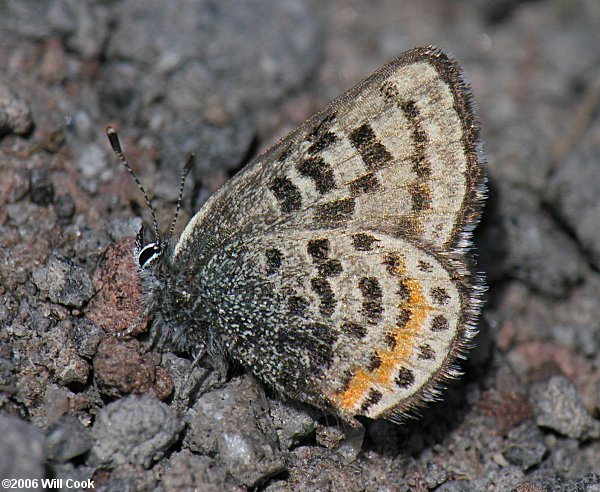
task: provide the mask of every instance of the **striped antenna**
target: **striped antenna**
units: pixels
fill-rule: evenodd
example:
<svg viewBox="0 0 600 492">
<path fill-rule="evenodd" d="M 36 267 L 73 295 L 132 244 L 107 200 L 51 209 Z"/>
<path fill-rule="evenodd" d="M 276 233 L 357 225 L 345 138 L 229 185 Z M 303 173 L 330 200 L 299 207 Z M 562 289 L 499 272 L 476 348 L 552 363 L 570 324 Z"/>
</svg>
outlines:
<svg viewBox="0 0 600 492">
<path fill-rule="evenodd" d="M 169 244 L 178 216 L 182 203 L 184 186 L 186 178 L 189 173 L 195 158 L 194 153 L 191 153 L 188 157 L 184 166 L 180 179 L 180 185 L 178 198 L 177 202 L 176 211 L 173 219 L 167 236 L 166 237 L 165 244 Z"/>
<path fill-rule="evenodd" d="M 133 178 L 141 192 L 151 213 L 156 240 L 160 248 L 162 244 L 155 212 L 148 196 L 143 186 L 130 166 L 124 156 L 117 132 L 111 126 L 107 126 L 106 131 L 111 146 L 115 154 Z"/>
</svg>

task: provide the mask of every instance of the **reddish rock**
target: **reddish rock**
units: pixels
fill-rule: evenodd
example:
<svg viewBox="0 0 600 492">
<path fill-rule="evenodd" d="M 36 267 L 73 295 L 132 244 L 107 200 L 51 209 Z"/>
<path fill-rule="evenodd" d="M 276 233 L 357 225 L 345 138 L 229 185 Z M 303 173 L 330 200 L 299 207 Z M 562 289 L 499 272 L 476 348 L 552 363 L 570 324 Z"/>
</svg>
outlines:
<svg viewBox="0 0 600 492">
<path fill-rule="evenodd" d="M 158 367 L 152 357 L 140 353 L 140 343 L 134 339 L 122 339 L 114 337 L 107 337 L 100 344 L 93 363 L 96 382 L 100 391 L 104 394 L 113 397 L 131 393 L 144 394 L 152 394 L 161 399 L 165 399 L 171 394 L 173 387 L 173 382 L 166 372 Z"/>
<path fill-rule="evenodd" d="M 141 286 L 132 256 L 132 250 L 135 239 L 128 238 L 109 245 L 102 260 L 95 271 L 92 282 L 97 294 L 90 302 L 87 312 L 87 317 L 95 324 L 109 333 L 119 333 L 131 328 L 130 334 L 137 334 L 146 331 L 147 317 L 142 317 L 143 304 Z"/>
<path fill-rule="evenodd" d="M 159 400 L 165 400 L 173 393 L 174 387 L 174 383 L 168 372 L 161 367 L 156 367 L 156 375 L 154 388 L 154 392 Z"/>
<path fill-rule="evenodd" d="M 504 434 L 510 429 L 527 420 L 533 417 L 533 413 L 525 395 L 509 392 L 487 391 L 482 396 L 479 402 L 479 408 L 483 415 L 494 418 L 496 420 L 499 433 Z"/>
</svg>

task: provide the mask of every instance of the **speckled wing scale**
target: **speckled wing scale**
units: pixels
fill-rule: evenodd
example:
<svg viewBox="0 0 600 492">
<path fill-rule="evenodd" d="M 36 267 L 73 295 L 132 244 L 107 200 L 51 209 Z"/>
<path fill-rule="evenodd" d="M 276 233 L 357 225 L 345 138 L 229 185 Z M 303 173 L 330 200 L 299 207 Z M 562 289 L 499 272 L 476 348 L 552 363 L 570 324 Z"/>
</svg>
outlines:
<svg viewBox="0 0 600 492">
<path fill-rule="evenodd" d="M 483 289 L 482 279 L 473 273 L 469 239 L 478 219 L 485 189 L 478 130 L 469 89 L 458 64 L 436 48 L 417 48 L 390 62 L 258 157 L 211 198 L 190 222 L 172 252 L 165 257 L 154 273 L 161 287 L 152 287 L 158 310 L 175 337 L 185 348 L 208 346 L 213 357 L 232 358 L 283 395 L 329 411 L 352 423 L 355 416 L 398 418 L 423 403 L 435 398 L 442 383 L 458 374 L 453 362 L 465 351 L 473 337 Z"/>
</svg>

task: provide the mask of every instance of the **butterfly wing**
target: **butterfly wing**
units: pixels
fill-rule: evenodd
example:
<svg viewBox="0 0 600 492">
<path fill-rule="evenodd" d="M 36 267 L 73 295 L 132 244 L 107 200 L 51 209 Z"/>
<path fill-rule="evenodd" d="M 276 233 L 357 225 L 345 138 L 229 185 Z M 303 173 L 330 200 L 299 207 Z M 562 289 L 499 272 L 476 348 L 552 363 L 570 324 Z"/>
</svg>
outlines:
<svg viewBox="0 0 600 492">
<path fill-rule="evenodd" d="M 484 184 L 478 136 L 470 95 L 458 65 L 439 50 L 423 47 L 403 54 L 335 101 L 252 162 L 212 197 L 186 228 L 176 246 L 172 261 L 181 268 L 192 268 L 196 282 L 204 282 L 219 313 L 214 320 L 215 339 L 223 343 L 223 350 L 283 393 L 350 418 L 354 415 L 391 416 L 435 395 L 436 384 L 452 374 L 451 363 L 472 336 L 481 289 L 479 280 L 470 274 L 469 239 L 480 209 Z"/>
</svg>

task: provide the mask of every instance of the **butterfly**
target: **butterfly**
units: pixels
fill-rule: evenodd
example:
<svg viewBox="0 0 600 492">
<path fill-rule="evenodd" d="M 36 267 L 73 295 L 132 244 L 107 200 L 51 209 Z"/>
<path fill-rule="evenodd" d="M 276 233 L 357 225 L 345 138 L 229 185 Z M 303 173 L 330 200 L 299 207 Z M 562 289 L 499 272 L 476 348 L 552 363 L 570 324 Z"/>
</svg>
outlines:
<svg viewBox="0 0 600 492">
<path fill-rule="evenodd" d="M 205 203 L 173 245 L 171 239 L 176 216 L 167 235 L 161 237 L 152 211 L 156 239 L 145 246 L 138 235 L 137 258 L 147 311 L 152 311 L 172 341 L 181 349 L 211 359 L 215 367 L 224 367 L 233 360 L 284 397 L 307 403 L 357 426 L 356 416 L 397 420 L 428 401 L 437 398 L 444 383 L 460 374 L 454 362 L 465 353 L 473 338 L 485 288 L 482 276 L 474 272 L 471 240 L 485 197 L 485 178 L 480 137 L 470 89 L 458 63 L 435 46 L 408 50 L 341 96 L 248 164 Z M 109 128 L 108 135 L 113 149 L 129 170 L 115 131 Z M 181 183 L 192 163 L 187 161 Z"/>
</svg>

